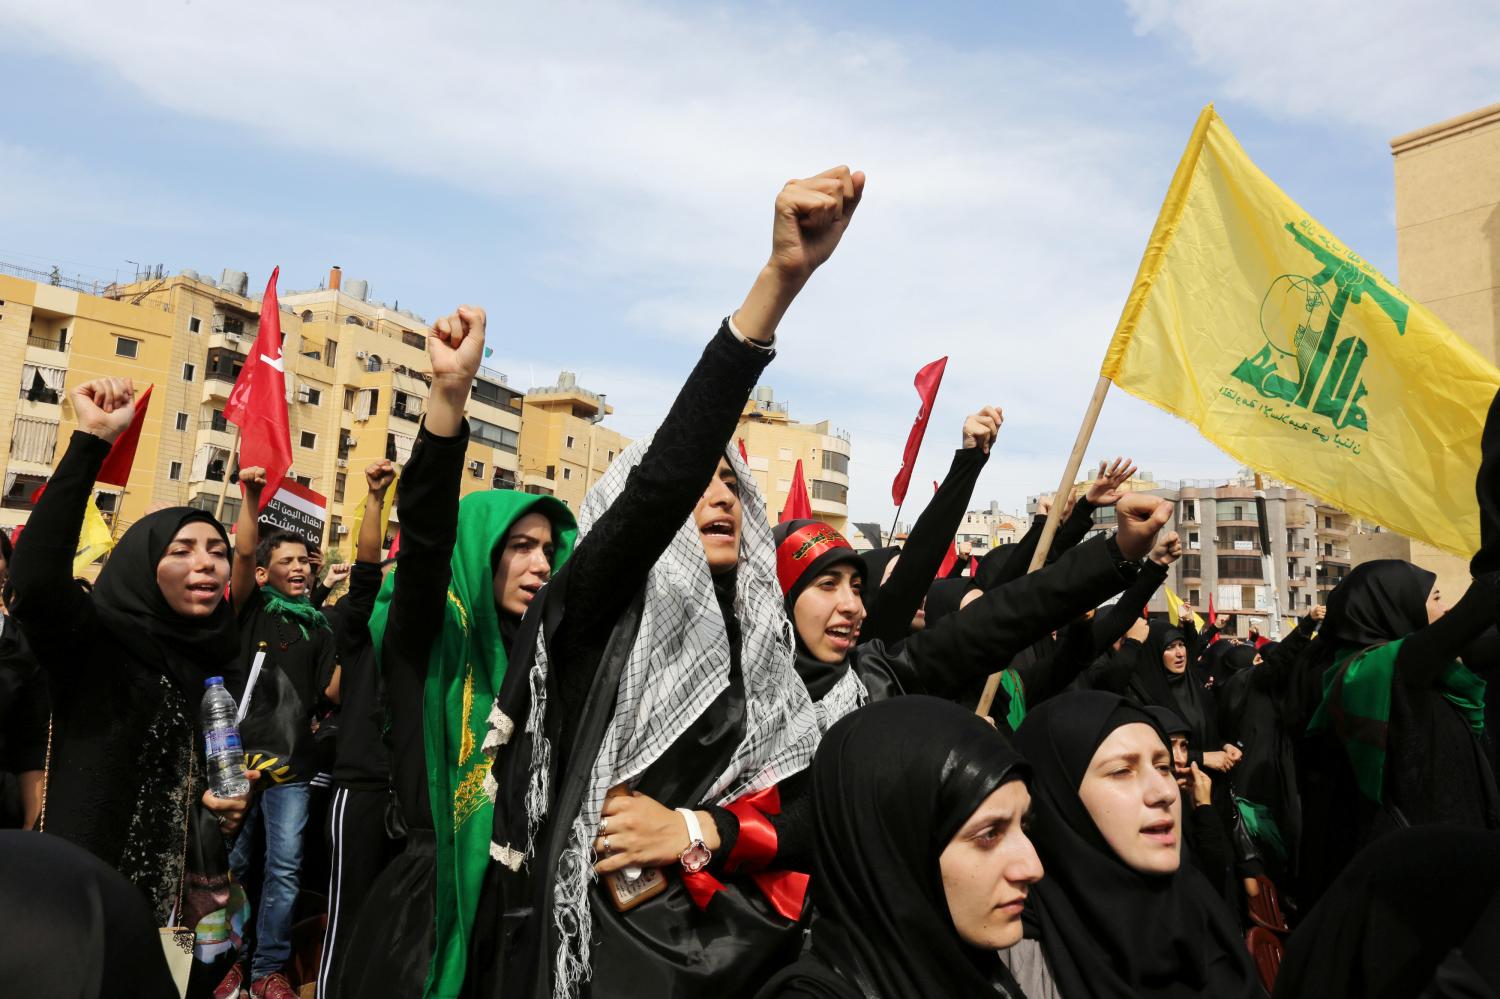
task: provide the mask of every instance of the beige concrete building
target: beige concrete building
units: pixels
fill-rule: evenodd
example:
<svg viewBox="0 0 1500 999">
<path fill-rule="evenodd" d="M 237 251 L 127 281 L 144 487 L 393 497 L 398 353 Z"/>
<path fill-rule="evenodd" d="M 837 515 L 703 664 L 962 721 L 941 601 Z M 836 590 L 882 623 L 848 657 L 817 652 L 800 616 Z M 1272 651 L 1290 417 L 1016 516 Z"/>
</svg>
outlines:
<svg viewBox="0 0 1500 999">
<path fill-rule="evenodd" d="M 554 495 L 565 502 L 575 513 L 580 509 L 584 496 L 631 441 L 600 422 L 614 411 L 603 396 L 580 387 L 573 372 L 560 372 L 557 385 L 527 390 L 522 401 L 520 452 L 521 488 L 530 493 Z"/>
<path fill-rule="evenodd" d="M 30 509 L 30 496 L 60 458 L 74 423 L 65 393 L 77 384 L 106 375 L 129 375 L 139 387 L 155 385 L 130 480 L 126 489 L 100 488 L 100 506 L 119 531 L 157 505 L 190 505 L 213 511 L 222 504 L 222 520 L 232 522 L 239 509 L 239 488 L 227 484 L 236 432 L 223 416 L 225 402 L 259 330 L 260 300 L 248 296 L 248 277 L 227 269 L 217 283 L 191 271 L 108 288 L 100 295 L 0 275 L 0 455 L 5 459 L 5 490 L 0 496 L 0 527 L 23 523 Z M 283 291 L 279 294 L 293 461 L 289 476 L 328 498 L 326 545 L 351 554 L 353 514 L 364 498 L 363 468 L 371 460 L 388 456 L 401 465 L 409 455 L 430 385 L 425 352 L 426 327 L 417 316 L 369 300 L 364 281 L 341 287 L 341 273 L 334 267 L 326 287 L 310 292 Z M 516 485 L 521 396 L 497 372 L 481 371 L 467 408 L 472 428 L 463 492 Z"/>
<path fill-rule="evenodd" d="M 1398 265 L 1398 282 L 1403 291 L 1432 310 L 1490 361 L 1500 361 L 1500 103 L 1391 139 L 1394 164 Z M 1468 587 L 1467 560 L 1452 556 L 1419 542 L 1393 542 L 1391 536 L 1378 533 L 1355 538 L 1356 557 L 1405 557 L 1438 573 L 1438 585 L 1448 599 L 1454 599 Z"/>
<path fill-rule="evenodd" d="M 771 387 L 757 387 L 742 414 L 736 430 L 737 437 L 744 441 L 750 467 L 765 498 L 770 519 L 774 522 L 784 506 L 791 488 L 797 460 L 801 459 L 813 515 L 842 532 L 847 532 L 850 442 L 848 433 L 831 427 L 827 420 L 814 424 L 803 424 L 791 419 L 787 405 L 776 402 Z"/>
</svg>

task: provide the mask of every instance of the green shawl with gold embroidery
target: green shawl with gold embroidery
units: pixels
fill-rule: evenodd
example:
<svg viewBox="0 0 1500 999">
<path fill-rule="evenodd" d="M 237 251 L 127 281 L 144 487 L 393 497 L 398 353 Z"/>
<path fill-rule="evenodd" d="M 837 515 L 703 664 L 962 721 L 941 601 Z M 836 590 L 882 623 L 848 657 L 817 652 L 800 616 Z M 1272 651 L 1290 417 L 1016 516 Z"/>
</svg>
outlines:
<svg viewBox="0 0 1500 999">
<path fill-rule="evenodd" d="M 443 626 L 430 652 L 423 701 L 423 723 L 428 789 L 436 839 L 436 948 L 423 995 L 443 999 L 458 995 L 463 981 L 471 929 L 489 856 L 493 803 L 484 786 L 491 762 L 482 750 L 489 713 L 507 669 L 507 652 L 501 633 L 493 586 L 494 568 L 507 533 L 516 521 L 532 512 L 543 514 L 552 522 L 555 548 L 552 564 L 555 573 L 571 554 L 577 535 L 575 518 L 563 503 L 555 498 L 504 490 L 470 493 L 460 505 Z M 369 623 L 374 646 L 378 651 L 388 621 L 396 569 L 384 582 Z"/>
</svg>

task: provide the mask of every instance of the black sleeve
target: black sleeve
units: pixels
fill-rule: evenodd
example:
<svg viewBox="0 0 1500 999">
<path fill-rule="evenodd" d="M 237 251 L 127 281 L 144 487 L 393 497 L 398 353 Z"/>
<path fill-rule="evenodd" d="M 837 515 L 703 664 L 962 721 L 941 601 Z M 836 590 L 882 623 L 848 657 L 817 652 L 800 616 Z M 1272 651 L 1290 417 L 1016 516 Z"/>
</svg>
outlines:
<svg viewBox="0 0 1500 999">
<path fill-rule="evenodd" d="M 466 420 L 455 437 L 437 437 L 421 427 L 397 486 L 397 506 L 401 525 L 402 543 L 388 620 L 382 642 L 381 665 L 390 719 L 390 744 L 394 786 L 409 817 L 424 814 L 427 807 L 422 708 L 429 651 L 442 626 L 452 553 L 456 538 L 459 496 L 468 429 Z"/>
<path fill-rule="evenodd" d="M 781 812 L 766 817 L 777 833 L 777 848 L 775 856 L 765 869 L 811 872 L 815 849 L 810 773 L 804 771 L 780 783 Z M 710 869 L 716 873 L 723 871 L 738 839 L 739 821 L 735 814 L 724 807 L 712 806 L 708 810 L 713 817 L 720 840 L 720 847 L 711 860 Z"/>
<path fill-rule="evenodd" d="M 51 705 L 46 677 L 38 667 L 23 639 L 18 635 L 7 635 L 0 643 L 0 669 L 7 674 L 0 684 L 13 691 L 6 710 L 0 717 L 0 731 L 3 735 L 4 754 L 0 759 L 0 768 L 17 773 L 44 769 Z"/>
<path fill-rule="evenodd" d="M 915 524 L 886 583 L 881 586 L 878 580 L 866 580 L 866 591 L 879 587 L 861 630 L 861 641 L 880 639 L 893 644 L 908 635 L 911 621 L 926 595 L 960 526 L 976 482 L 989 457 L 980 447 L 957 449 L 947 476 Z"/>
<path fill-rule="evenodd" d="M 349 590 L 338 605 L 342 610 L 338 634 L 340 658 L 346 665 L 354 660 L 371 642 L 368 627 L 382 581 L 382 570 L 378 563 L 356 562 L 351 570 Z"/>
<path fill-rule="evenodd" d="M 1459 656 L 1467 645 L 1494 623 L 1500 612 L 1500 582 L 1494 573 L 1474 578 L 1467 592 L 1449 611 L 1436 621 L 1406 637 L 1396 659 L 1396 672 L 1408 686 L 1419 687 L 1431 686 L 1448 665 Z"/>
<path fill-rule="evenodd" d="M 1134 671 L 1135 661 L 1142 647 L 1136 639 L 1126 638 L 1121 641 L 1120 649 L 1116 650 L 1106 646 L 1092 664 L 1084 671 L 1081 685 L 1088 689 L 1103 690 L 1119 694 L 1125 694 Z"/>
<path fill-rule="evenodd" d="M 1110 539 L 1100 538 L 1072 550 L 1054 564 L 986 593 L 959 612 L 908 638 L 896 660 L 898 670 L 905 663 L 912 674 L 901 679 L 908 692 L 920 691 L 956 698 L 974 681 L 1002 667 L 1020 651 L 1123 588 L 1128 581 L 1111 553 Z"/>
<path fill-rule="evenodd" d="M 44 669 L 58 669 L 87 666 L 84 646 L 95 639 L 94 609 L 87 594 L 75 581 L 71 570 L 86 507 L 91 498 L 96 475 L 111 447 L 108 441 L 82 431 L 75 431 L 43 494 L 30 514 L 21 543 L 16 546 L 9 568 L 14 594 L 11 613 Z"/>
<path fill-rule="evenodd" d="M 309 598 L 312 605 L 316 608 L 321 609 L 332 591 L 332 587 L 328 586 L 322 581 L 318 581 L 312 591 Z"/>
<path fill-rule="evenodd" d="M 1075 502 L 1073 509 L 1067 518 L 1061 522 L 1055 534 L 1048 558 L 1049 562 L 1054 561 L 1067 551 L 1078 545 L 1089 532 L 1095 528 L 1092 515 L 1096 507 L 1083 496 L 1079 496 Z"/>
<path fill-rule="evenodd" d="M 1300 619 L 1290 635 L 1263 657 L 1262 664 L 1251 672 L 1251 683 L 1254 689 L 1267 693 L 1274 697 L 1283 694 L 1291 682 L 1297 665 L 1310 644 L 1317 625 L 1310 615 Z"/>
<path fill-rule="evenodd" d="M 977 586 L 973 586 L 987 591 L 1024 576 L 1028 570 L 1046 524 L 1046 516 L 1036 515 L 1033 519 L 1028 531 L 1002 559 L 995 560 L 993 566 L 982 564 Z"/>
<path fill-rule="evenodd" d="M 1167 567 L 1148 559 L 1138 572 L 1135 580 L 1112 606 L 1095 615 L 1092 621 L 1093 648 L 1097 651 L 1110 646 L 1124 635 L 1141 615 L 1156 591 L 1166 579 Z"/>
<path fill-rule="evenodd" d="M 1221 630 L 1219 624 L 1215 623 L 1207 626 L 1198 636 L 1196 643 L 1189 647 L 1190 662 L 1199 661 Z"/>
<path fill-rule="evenodd" d="M 1096 656 L 1091 621 L 1080 619 L 1068 625 L 1061 633 L 1056 647 L 1049 655 L 1022 665 L 1018 659 L 1016 669 L 1022 681 L 1027 710 L 1064 691 L 1087 668 Z"/>
<path fill-rule="evenodd" d="M 1230 842 L 1218 812 L 1213 805 L 1192 805 L 1189 820 L 1192 824 L 1194 836 L 1193 853 L 1195 864 L 1215 888 L 1216 893 L 1222 893 L 1225 885 L 1229 882 L 1230 869 L 1234 859 Z M 1190 798 L 1184 803 L 1191 805 Z"/>
<path fill-rule="evenodd" d="M 565 613 L 557 628 L 559 650 L 601 643 L 627 605 L 639 593 L 651 568 L 697 504 L 722 457 L 753 386 L 775 353 L 739 340 L 725 321 L 712 339 L 674 401 L 639 465 L 632 470 L 621 493 L 576 549 L 559 581 L 566 580 Z M 592 683 L 595 660 L 585 675 L 559 676 L 564 730 L 575 724 Z M 553 661 L 560 669 L 575 661 L 560 650 Z M 403 517 L 403 560 L 406 555 Z"/>
</svg>

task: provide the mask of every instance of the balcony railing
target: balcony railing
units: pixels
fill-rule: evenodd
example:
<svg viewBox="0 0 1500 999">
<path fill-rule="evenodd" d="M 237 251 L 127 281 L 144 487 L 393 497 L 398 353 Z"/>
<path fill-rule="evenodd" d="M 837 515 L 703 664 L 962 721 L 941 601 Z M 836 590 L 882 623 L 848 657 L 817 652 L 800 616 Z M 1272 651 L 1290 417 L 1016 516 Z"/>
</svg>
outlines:
<svg viewBox="0 0 1500 999">
<path fill-rule="evenodd" d="M 28 345 L 50 350 L 61 351 L 66 350 L 67 340 L 65 335 L 50 337 L 29 332 L 27 339 Z"/>
</svg>

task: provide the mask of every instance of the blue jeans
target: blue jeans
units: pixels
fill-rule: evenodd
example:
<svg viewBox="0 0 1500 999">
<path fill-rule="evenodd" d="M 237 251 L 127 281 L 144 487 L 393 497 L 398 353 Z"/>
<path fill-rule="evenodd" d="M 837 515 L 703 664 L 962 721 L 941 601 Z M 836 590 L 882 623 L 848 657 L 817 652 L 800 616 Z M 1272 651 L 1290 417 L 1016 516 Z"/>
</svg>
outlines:
<svg viewBox="0 0 1500 999">
<path fill-rule="evenodd" d="M 253 932 L 246 944 L 251 954 L 250 977 L 252 981 L 284 970 L 291 955 L 290 933 L 294 905 L 298 894 L 303 851 L 303 837 L 309 813 L 310 787 L 306 782 L 273 786 L 258 794 L 248 814 L 243 828 L 230 853 L 230 867 L 236 879 L 244 883 L 251 870 L 263 859 L 263 875 Z"/>
</svg>

